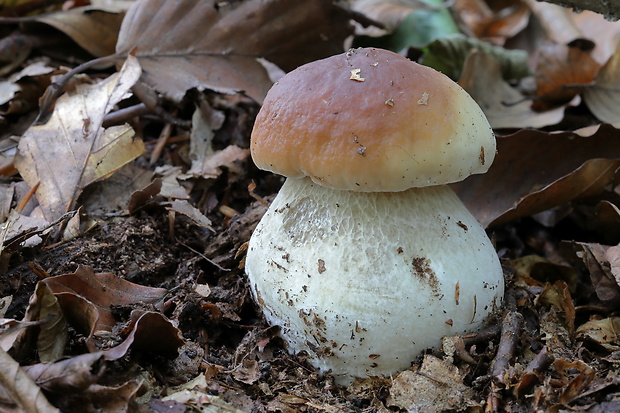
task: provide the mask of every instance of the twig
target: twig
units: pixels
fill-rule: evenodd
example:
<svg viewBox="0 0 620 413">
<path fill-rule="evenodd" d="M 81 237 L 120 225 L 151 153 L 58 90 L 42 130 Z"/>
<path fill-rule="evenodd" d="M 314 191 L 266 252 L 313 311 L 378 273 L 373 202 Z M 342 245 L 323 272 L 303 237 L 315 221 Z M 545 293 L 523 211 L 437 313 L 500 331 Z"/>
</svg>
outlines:
<svg viewBox="0 0 620 413">
<path fill-rule="evenodd" d="M 511 311 L 506 314 L 502 324 L 502 332 L 497 354 L 494 360 L 491 375 L 493 379 L 500 383 L 505 384 L 505 374 L 515 353 L 516 347 L 519 340 L 523 322 L 523 316 L 517 312 Z"/>
</svg>

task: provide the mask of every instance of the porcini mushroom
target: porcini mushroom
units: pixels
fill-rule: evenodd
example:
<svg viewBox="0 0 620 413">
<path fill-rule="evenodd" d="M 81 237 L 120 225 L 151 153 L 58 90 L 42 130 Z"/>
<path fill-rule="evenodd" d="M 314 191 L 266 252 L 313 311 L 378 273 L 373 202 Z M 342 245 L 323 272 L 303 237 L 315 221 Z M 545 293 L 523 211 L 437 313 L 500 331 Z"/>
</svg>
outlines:
<svg viewBox="0 0 620 413">
<path fill-rule="evenodd" d="M 486 172 L 495 155 L 495 137 L 481 109 L 466 92 L 446 76 L 389 51 L 374 48 L 354 50 L 301 66 L 285 76 L 271 88 L 257 117 L 251 138 L 251 154 L 257 167 L 289 177 L 250 238 L 245 266 L 253 296 L 270 324 L 279 325 L 290 352 L 306 351 L 311 364 L 322 371 L 331 371 L 341 383 L 369 375 L 391 374 L 407 368 L 423 349 L 439 345 L 442 336 L 473 332 L 502 300 L 504 289 L 502 271 L 496 252 L 484 230 L 447 184 L 461 180 L 472 174 Z"/>
</svg>

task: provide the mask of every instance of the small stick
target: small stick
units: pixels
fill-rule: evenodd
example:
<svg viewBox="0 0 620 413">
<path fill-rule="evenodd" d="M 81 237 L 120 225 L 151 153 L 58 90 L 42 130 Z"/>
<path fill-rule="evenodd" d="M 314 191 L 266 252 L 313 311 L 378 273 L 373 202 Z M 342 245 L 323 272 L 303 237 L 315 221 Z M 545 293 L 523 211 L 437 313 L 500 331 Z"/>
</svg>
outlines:
<svg viewBox="0 0 620 413">
<path fill-rule="evenodd" d="M 505 384 L 505 378 L 504 376 L 510 365 L 510 362 L 514 355 L 522 327 L 523 321 L 523 317 L 519 312 L 510 311 L 505 315 L 502 325 L 502 332 L 497 354 L 494 360 L 492 368 L 491 375 L 497 382 Z"/>
</svg>

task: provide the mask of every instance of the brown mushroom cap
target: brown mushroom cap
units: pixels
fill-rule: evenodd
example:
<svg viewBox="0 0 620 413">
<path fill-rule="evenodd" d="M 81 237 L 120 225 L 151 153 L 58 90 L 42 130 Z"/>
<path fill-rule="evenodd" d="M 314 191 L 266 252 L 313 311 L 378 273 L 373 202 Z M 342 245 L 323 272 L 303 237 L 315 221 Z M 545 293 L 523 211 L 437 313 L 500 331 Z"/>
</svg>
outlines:
<svg viewBox="0 0 620 413">
<path fill-rule="evenodd" d="M 336 189 L 374 192 L 395 191 L 459 181 L 472 174 L 486 172 L 495 155 L 495 140 L 491 127 L 479 106 L 463 89 L 443 74 L 386 50 L 370 48 L 354 50 L 304 65 L 287 74 L 271 88 L 258 115 L 251 137 L 251 152 L 254 161 L 259 168 L 294 178 L 308 176 L 316 183 Z"/>
</svg>

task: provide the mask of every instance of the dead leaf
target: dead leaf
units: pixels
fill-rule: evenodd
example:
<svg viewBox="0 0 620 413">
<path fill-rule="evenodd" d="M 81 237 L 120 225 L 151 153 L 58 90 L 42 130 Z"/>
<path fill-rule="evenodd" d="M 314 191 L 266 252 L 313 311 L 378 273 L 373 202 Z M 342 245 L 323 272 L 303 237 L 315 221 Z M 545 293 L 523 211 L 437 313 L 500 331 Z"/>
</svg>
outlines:
<svg viewBox="0 0 620 413">
<path fill-rule="evenodd" d="M 167 210 L 176 212 L 186 216 L 192 220 L 197 225 L 215 232 L 211 225 L 211 221 L 199 210 L 193 206 L 189 204 L 186 200 L 177 200 L 164 204 Z"/>
<path fill-rule="evenodd" d="M 599 345 L 610 351 L 616 351 L 620 350 L 620 317 L 610 317 L 598 320 L 592 320 L 585 323 L 578 327 L 576 331 L 576 338 L 583 341 L 588 340 L 598 344 Z"/>
<path fill-rule="evenodd" d="M 192 164 L 192 169 L 186 173 L 195 177 L 201 177 L 207 179 L 214 179 L 218 177 L 222 174 L 222 167 L 234 171 L 238 174 L 243 173 L 243 169 L 236 165 L 238 163 L 243 163 L 249 158 L 250 154 L 249 150 L 241 148 L 235 145 L 229 145 L 224 149 L 210 154 Z"/>
<path fill-rule="evenodd" d="M 259 363 L 253 360 L 244 359 L 240 365 L 236 367 L 234 371 L 232 372 L 232 376 L 238 381 L 247 384 L 252 384 L 259 380 L 261 376 L 259 365 Z"/>
<path fill-rule="evenodd" d="M 119 7 L 86 6 L 33 17 L 34 21 L 47 24 L 66 34 L 80 46 L 94 56 L 99 57 L 110 55 L 114 53 L 118 34 L 124 16 L 123 9 Z"/>
<path fill-rule="evenodd" d="M 178 350 L 183 344 L 180 331 L 164 316 L 159 313 L 148 311 L 147 312 L 134 310 L 131 315 L 129 325 L 124 329 L 130 332 L 122 343 L 103 352 L 106 360 L 115 360 L 124 356 L 130 348 L 136 350 L 157 354 L 172 359 L 178 356 Z"/>
<path fill-rule="evenodd" d="M 620 304 L 620 276 L 618 276 L 618 260 L 617 255 L 620 247 L 610 247 L 592 243 L 587 243 L 574 242 L 565 244 L 571 246 L 578 257 L 582 260 L 590 274 L 590 278 L 596 294 L 603 303 L 614 308 Z"/>
<path fill-rule="evenodd" d="M 75 327 L 80 327 L 88 336 L 86 343 L 92 353 L 98 350 L 97 335 L 101 336 L 100 332 L 111 332 L 117 321 L 111 310 L 112 305 L 120 306 L 143 305 L 157 305 L 166 293 L 165 289 L 148 287 L 137 285 L 108 273 L 95 274 L 90 267 L 80 266 L 75 273 L 62 275 L 48 278 L 41 282 L 48 284 L 59 300 L 65 313 Z"/>
<path fill-rule="evenodd" d="M 112 110 L 113 106 L 126 96 L 128 91 L 140 76 L 141 70 L 135 58 L 130 56 L 120 72 L 95 85 L 80 85 L 75 92 L 59 97 L 51 119 L 44 125 L 32 126 L 19 141 L 19 151 L 15 158 L 15 165 L 24 179 L 31 187 L 40 183 L 36 194 L 44 215 L 51 222 L 74 208 L 78 196 L 87 185 L 105 178 L 121 167 L 139 156 L 145 149 L 141 140 L 135 139 L 133 129 L 127 125 L 103 129 L 101 125 L 105 114 Z"/>
<path fill-rule="evenodd" d="M 103 360 L 103 355 L 100 351 L 96 353 L 87 353 L 66 359 L 53 363 L 40 363 L 23 367 L 24 370 L 31 379 L 45 390 L 55 393 L 70 393 L 84 391 L 101 377 L 104 369 Z"/>
<path fill-rule="evenodd" d="M 58 413 L 61 412 L 49 403 L 42 391 L 26 374 L 20 367 L 18 363 L 9 356 L 4 350 L 0 348 L 0 364 L 2 367 L 0 370 L 0 401 L 6 408 L 16 412 Z"/>
<path fill-rule="evenodd" d="M 541 44 L 534 57 L 535 73 L 538 100 L 533 102 L 532 109 L 536 111 L 543 111 L 569 102 L 582 90 L 583 86 L 591 84 L 602 66 L 591 57 L 591 48 L 583 48 L 576 44 L 569 43 L 568 45 L 551 43 L 546 42 Z"/>
<path fill-rule="evenodd" d="M 537 302 L 545 306 L 552 306 L 557 312 L 563 316 L 564 325 L 571 336 L 574 332 L 575 314 L 575 309 L 570 292 L 567 285 L 564 281 L 559 280 L 552 284 L 547 283 L 543 291 L 537 298 Z"/>
<path fill-rule="evenodd" d="M 456 0 L 454 6 L 455 13 L 468 28 L 472 35 L 478 38 L 486 39 L 496 44 L 503 44 L 506 39 L 513 37 L 524 29 L 529 22 L 530 14 L 530 9 L 522 1 L 492 2 L 487 3 L 482 0 Z"/>
<path fill-rule="evenodd" d="M 592 86 L 585 89 L 583 93 L 584 99 L 588 107 L 597 118 L 603 122 L 612 123 L 620 123 L 620 43 L 615 54 L 614 53 L 598 73 L 595 78 Z"/>
<path fill-rule="evenodd" d="M 497 139 L 497 155 L 487 174 L 472 176 L 461 182 L 452 185 L 459 196 L 477 218 L 485 227 L 499 225 L 520 217 L 527 216 L 572 201 L 598 195 L 614 178 L 615 172 L 620 166 L 620 132 L 610 125 L 602 125 L 593 131 L 587 130 L 573 132 L 549 133 L 532 130 L 523 130 Z"/>
<path fill-rule="evenodd" d="M 161 0 L 138 0 L 128 12 L 122 24 L 116 50 L 120 53 L 128 53 L 135 49 L 141 65 L 144 69 L 142 80 L 175 101 L 179 101 L 189 88 L 208 89 L 224 93 L 242 91 L 260 103 L 272 83 L 265 68 L 257 59 L 263 58 L 288 71 L 304 63 L 343 51 L 343 41 L 351 32 L 347 13 L 333 5 L 331 0 L 323 0 L 300 2 L 296 0 L 283 0 L 227 2 L 184 0 L 172 2 Z"/>
<path fill-rule="evenodd" d="M 31 297 L 29 307 L 38 306 L 38 319 L 47 321 L 40 326 L 37 344 L 37 349 L 40 361 L 47 362 L 58 360 L 63 356 L 65 347 L 68 340 L 68 330 L 67 323 L 61 308 L 56 298 L 49 287 L 43 283 L 38 283 L 34 293 Z"/>
<path fill-rule="evenodd" d="M 462 377 L 457 367 L 431 355 L 425 355 L 422 365 L 417 371 L 407 370 L 397 375 L 393 380 L 388 405 L 402 408 L 410 412 L 431 413 L 455 409 L 461 409 L 467 406 L 480 406 L 474 400 L 475 392 L 464 384 Z"/>
<path fill-rule="evenodd" d="M 558 374 L 563 387 L 562 393 L 560 399 L 561 403 L 568 407 L 568 403 L 581 394 L 588 386 L 595 376 L 594 369 L 582 361 L 581 360 L 569 361 L 565 359 L 556 359 L 552 364 L 553 367 Z"/>
<path fill-rule="evenodd" d="M 559 123 L 564 116 L 564 109 L 560 108 L 542 113 L 537 113 L 532 110 L 530 101 L 525 99 L 523 95 L 503 80 L 500 64 L 495 58 L 483 52 L 472 51 L 465 62 L 459 83 L 474 99 L 481 106 L 491 125 L 494 129 L 511 128 L 533 128 L 551 125 Z"/>
</svg>

